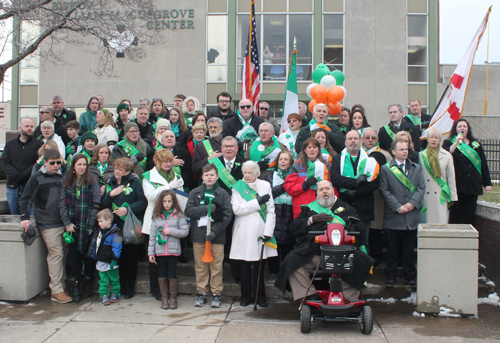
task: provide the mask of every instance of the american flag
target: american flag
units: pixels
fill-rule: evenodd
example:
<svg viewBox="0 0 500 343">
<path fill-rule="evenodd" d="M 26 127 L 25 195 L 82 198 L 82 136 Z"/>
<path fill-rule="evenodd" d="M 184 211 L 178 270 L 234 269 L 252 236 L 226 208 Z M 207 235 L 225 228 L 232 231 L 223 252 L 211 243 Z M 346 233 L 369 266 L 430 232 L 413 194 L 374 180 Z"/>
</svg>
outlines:
<svg viewBox="0 0 500 343">
<path fill-rule="evenodd" d="M 260 96 L 260 82 L 259 78 L 260 66 L 256 36 L 255 4 L 255 0 L 251 0 L 250 26 L 249 31 L 245 54 L 245 60 L 243 68 L 242 85 L 241 94 L 242 92 L 242 98 L 250 99 L 252 101 L 254 113 L 258 113 L 258 109 Z"/>
</svg>

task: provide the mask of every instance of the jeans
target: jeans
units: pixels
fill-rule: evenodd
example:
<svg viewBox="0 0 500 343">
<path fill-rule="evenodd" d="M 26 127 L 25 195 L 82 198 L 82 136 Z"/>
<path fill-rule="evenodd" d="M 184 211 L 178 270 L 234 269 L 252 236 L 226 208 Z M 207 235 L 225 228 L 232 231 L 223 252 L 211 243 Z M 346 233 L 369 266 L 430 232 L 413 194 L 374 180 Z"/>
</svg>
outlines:
<svg viewBox="0 0 500 343">
<path fill-rule="evenodd" d="M 24 188 L 24 187 L 15 188 L 7 187 L 6 190 L 6 195 L 8 203 L 10 215 L 20 215 L 20 208 L 19 203 L 20 193 L 21 195 Z M 33 206 L 30 201 L 30 215 L 33 215 L 34 211 Z"/>
</svg>

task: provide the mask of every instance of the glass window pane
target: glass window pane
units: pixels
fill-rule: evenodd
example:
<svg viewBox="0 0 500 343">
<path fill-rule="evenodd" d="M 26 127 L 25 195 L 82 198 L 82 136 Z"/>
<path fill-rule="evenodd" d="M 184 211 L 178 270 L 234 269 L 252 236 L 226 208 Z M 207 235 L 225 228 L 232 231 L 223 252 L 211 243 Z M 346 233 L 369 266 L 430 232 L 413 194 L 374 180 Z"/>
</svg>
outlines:
<svg viewBox="0 0 500 343">
<path fill-rule="evenodd" d="M 425 67 L 408 67 L 408 82 L 427 82 L 427 68 Z"/>
<path fill-rule="evenodd" d="M 213 81 L 227 81 L 227 67 L 225 66 L 210 66 L 210 64 L 207 68 L 207 80 L 208 82 Z"/>
<path fill-rule="evenodd" d="M 312 0 L 289 0 L 289 12 L 311 12 L 312 10 Z"/>
<path fill-rule="evenodd" d="M 32 54 L 23 59 L 20 64 L 21 68 L 30 67 L 38 67 L 39 65 L 39 57 L 37 53 L 36 52 Z"/>
<path fill-rule="evenodd" d="M 207 64 L 220 64 L 227 65 L 227 16 L 208 16 L 207 19 Z"/>
<path fill-rule="evenodd" d="M 308 81 L 312 80 L 312 65 L 302 65 L 298 64 L 297 67 L 296 74 L 297 72 L 297 81 Z"/>
<path fill-rule="evenodd" d="M 427 65 L 427 20 L 426 16 L 408 15 L 408 65 Z"/>
<path fill-rule="evenodd" d="M 248 40 L 249 30 L 249 15 L 238 15 L 238 20 L 237 25 L 238 29 L 237 38 L 237 44 L 236 48 L 237 54 L 237 63 L 242 64 L 244 59 L 246 46 Z M 260 41 L 260 29 L 261 17 L 262 16 L 258 15 L 254 18 L 256 19 L 257 35 L 257 43 L 261 42 Z M 262 53 L 263 52 L 259 51 L 259 57 L 262 61 Z"/>
<path fill-rule="evenodd" d="M 296 38 L 297 46 L 297 64 L 312 64 L 312 15 L 290 15 L 289 18 L 290 22 L 289 26 L 290 30 L 289 39 L 289 47 L 290 55 L 293 50 L 294 37 Z"/>
<path fill-rule="evenodd" d="M 39 80 L 39 69 L 37 68 L 32 68 L 28 69 L 24 68 L 20 68 L 20 82 L 21 84 L 26 83 L 32 83 L 37 84 Z"/>
<path fill-rule="evenodd" d="M 324 55 L 323 59 L 324 63 L 331 64 L 343 64 L 343 15 L 337 14 L 329 14 L 324 16 Z"/>
<path fill-rule="evenodd" d="M 262 45 L 264 47 L 262 57 L 267 61 L 271 61 L 272 64 L 286 64 L 286 57 L 287 53 L 286 44 L 286 15 L 263 15 L 264 23 L 263 29 L 264 31 L 264 41 Z"/>
</svg>

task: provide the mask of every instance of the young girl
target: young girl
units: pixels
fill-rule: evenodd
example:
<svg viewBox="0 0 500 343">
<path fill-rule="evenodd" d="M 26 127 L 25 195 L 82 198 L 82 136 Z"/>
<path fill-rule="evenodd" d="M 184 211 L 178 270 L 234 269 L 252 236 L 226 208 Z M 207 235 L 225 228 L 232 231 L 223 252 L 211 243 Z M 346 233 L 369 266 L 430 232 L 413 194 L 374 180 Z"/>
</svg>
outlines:
<svg viewBox="0 0 500 343">
<path fill-rule="evenodd" d="M 153 221 L 151 225 L 148 254 L 150 263 L 157 263 L 159 267 L 159 281 L 161 296 L 161 309 L 176 309 L 179 280 L 176 273 L 178 256 L 181 254 L 181 249 L 180 238 L 186 237 L 189 232 L 188 224 L 177 200 L 175 192 L 171 190 L 164 190 L 159 196 L 153 211 Z"/>
</svg>

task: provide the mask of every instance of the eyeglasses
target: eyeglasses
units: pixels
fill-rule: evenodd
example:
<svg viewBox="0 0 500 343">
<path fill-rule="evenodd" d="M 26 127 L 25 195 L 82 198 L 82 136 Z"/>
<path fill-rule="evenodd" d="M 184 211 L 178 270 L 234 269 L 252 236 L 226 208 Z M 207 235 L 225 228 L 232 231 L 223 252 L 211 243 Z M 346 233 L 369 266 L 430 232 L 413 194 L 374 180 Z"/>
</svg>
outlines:
<svg viewBox="0 0 500 343">
<path fill-rule="evenodd" d="M 129 130 L 128 133 L 132 133 L 136 134 L 140 132 L 137 130 Z"/>
<path fill-rule="evenodd" d="M 49 161 L 48 163 L 49 165 L 53 165 L 58 164 L 56 165 L 60 165 L 63 163 L 60 161 Z"/>
<path fill-rule="evenodd" d="M 232 101 L 228 100 L 219 100 L 220 103 L 229 103 Z"/>
<path fill-rule="evenodd" d="M 153 102 L 158 101 L 160 101 L 161 103 L 162 99 L 160 98 L 153 98 L 152 100 Z"/>
<path fill-rule="evenodd" d="M 252 108 L 252 105 L 242 105 L 238 107 L 241 109 L 248 109 Z"/>
<path fill-rule="evenodd" d="M 368 140 L 375 140 L 379 137 L 375 136 L 363 136 L 363 138 L 366 138 Z"/>
<path fill-rule="evenodd" d="M 262 110 L 269 111 L 269 108 L 260 107 L 259 109 Z"/>
<path fill-rule="evenodd" d="M 218 125 L 216 126 L 209 126 L 208 129 L 211 130 L 216 130 L 220 129 L 220 126 Z"/>
</svg>

